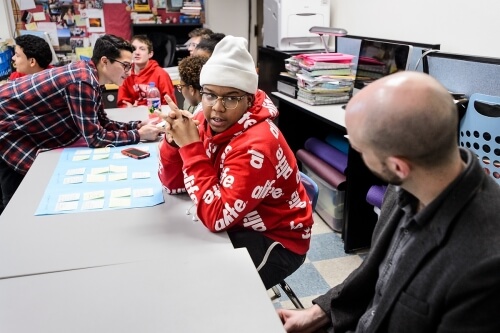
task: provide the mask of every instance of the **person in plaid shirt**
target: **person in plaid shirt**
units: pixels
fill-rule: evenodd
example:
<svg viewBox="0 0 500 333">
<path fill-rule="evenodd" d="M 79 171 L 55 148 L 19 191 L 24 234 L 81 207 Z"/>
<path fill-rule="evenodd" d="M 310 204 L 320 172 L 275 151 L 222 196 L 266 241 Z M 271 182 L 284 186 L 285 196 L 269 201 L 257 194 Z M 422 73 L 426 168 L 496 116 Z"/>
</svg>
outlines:
<svg viewBox="0 0 500 333">
<path fill-rule="evenodd" d="M 134 144 L 142 140 L 155 140 L 161 130 L 147 121 L 133 121 L 125 123 L 110 120 L 104 110 L 102 98 L 102 86 L 111 82 L 120 86 L 131 70 L 133 48 L 130 43 L 119 37 L 111 35 L 104 35 L 96 41 L 91 61 L 78 61 L 61 67 L 57 67 L 23 77 L 0 86 L 0 192 L 2 199 L 0 203 L 0 213 L 2 212 L 32 164 L 38 152 L 43 149 L 52 149 L 69 145 L 75 143 L 79 138 L 83 138 L 88 146 L 93 148 Z"/>
</svg>

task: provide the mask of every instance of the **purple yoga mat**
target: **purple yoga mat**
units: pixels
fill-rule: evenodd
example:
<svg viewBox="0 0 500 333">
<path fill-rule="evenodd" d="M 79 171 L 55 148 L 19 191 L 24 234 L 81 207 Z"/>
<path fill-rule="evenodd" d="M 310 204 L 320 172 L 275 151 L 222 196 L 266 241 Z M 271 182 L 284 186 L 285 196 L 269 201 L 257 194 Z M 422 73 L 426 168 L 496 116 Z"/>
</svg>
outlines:
<svg viewBox="0 0 500 333">
<path fill-rule="evenodd" d="M 372 186 L 371 186 L 367 193 L 366 200 L 368 203 L 379 208 L 381 208 L 385 192 L 386 192 L 387 186 L 378 185 L 374 185 Z"/>
<path fill-rule="evenodd" d="M 327 163 L 332 166 L 344 175 L 347 167 L 347 155 L 323 141 L 319 139 L 313 137 L 308 139 L 305 143 L 305 147 L 308 151 L 312 153 Z"/>
<path fill-rule="evenodd" d="M 297 159 L 303 163 L 309 168 L 318 176 L 333 188 L 340 190 L 344 190 L 346 183 L 345 184 L 346 179 L 345 175 L 344 175 L 334 168 L 319 158 L 304 149 L 299 149 L 296 154 Z"/>
</svg>

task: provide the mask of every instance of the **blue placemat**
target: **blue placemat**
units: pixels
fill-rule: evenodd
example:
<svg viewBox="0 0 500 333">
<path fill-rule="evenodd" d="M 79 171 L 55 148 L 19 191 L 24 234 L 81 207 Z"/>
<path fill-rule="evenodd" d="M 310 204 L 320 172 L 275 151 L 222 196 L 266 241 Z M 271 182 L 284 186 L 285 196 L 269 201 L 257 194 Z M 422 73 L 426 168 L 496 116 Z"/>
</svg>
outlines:
<svg viewBox="0 0 500 333">
<path fill-rule="evenodd" d="M 63 149 L 58 163 L 37 209 L 34 215 L 43 215 L 62 214 L 146 207 L 157 205 L 164 202 L 162 187 L 157 175 L 158 165 L 158 154 L 157 143 L 152 143 L 123 147 L 116 147 L 93 149 L 85 147 Z M 150 152 L 150 157 L 140 160 L 127 157 L 120 153 L 122 149 L 136 147 Z"/>
</svg>

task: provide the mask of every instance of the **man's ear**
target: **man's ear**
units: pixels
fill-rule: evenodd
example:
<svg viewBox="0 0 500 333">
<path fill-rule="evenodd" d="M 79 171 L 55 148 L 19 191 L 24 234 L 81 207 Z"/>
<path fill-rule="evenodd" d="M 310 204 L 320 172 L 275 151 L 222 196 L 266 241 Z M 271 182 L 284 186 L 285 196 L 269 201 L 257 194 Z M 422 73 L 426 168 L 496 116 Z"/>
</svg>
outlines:
<svg viewBox="0 0 500 333">
<path fill-rule="evenodd" d="M 107 65 L 109 61 L 109 60 L 106 56 L 102 56 L 99 61 L 99 63 L 103 65 Z M 97 63 L 96 66 L 98 65 Z"/>
<path fill-rule="evenodd" d="M 389 156 L 386 160 L 386 166 L 401 179 L 405 179 L 408 177 L 411 170 L 411 165 L 406 159 L 398 157 L 393 156 Z"/>
<path fill-rule="evenodd" d="M 35 67 L 37 64 L 37 62 L 35 58 L 29 58 L 29 66 L 31 67 Z"/>
</svg>

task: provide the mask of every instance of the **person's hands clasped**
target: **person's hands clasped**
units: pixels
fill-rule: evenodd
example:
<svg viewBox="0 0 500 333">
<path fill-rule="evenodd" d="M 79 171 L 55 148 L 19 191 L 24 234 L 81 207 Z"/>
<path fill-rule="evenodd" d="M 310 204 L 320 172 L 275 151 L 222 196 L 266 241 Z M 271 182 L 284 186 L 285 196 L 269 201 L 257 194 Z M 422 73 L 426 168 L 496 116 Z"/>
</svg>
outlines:
<svg viewBox="0 0 500 333">
<path fill-rule="evenodd" d="M 141 140 L 152 141 L 154 141 L 158 139 L 158 135 L 161 133 L 162 129 L 157 127 L 153 124 L 143 124 L 138 130 L 140 137 Z"/>
<path fill-rule="evenodd" d="M 200 140 L 199 133 L 197 128 L 199 121 L 192 119 L 193 115 L 188 111 L 179 109 L 177 105 L 176 105 L 167 94 L 165 98 L 170 108 L 169 112 L 159 114 L 166 121 L 165 130 L 165 138 L 170 143 L 174 142 L 176 144 L 180 147 Z"/>
</svg>

